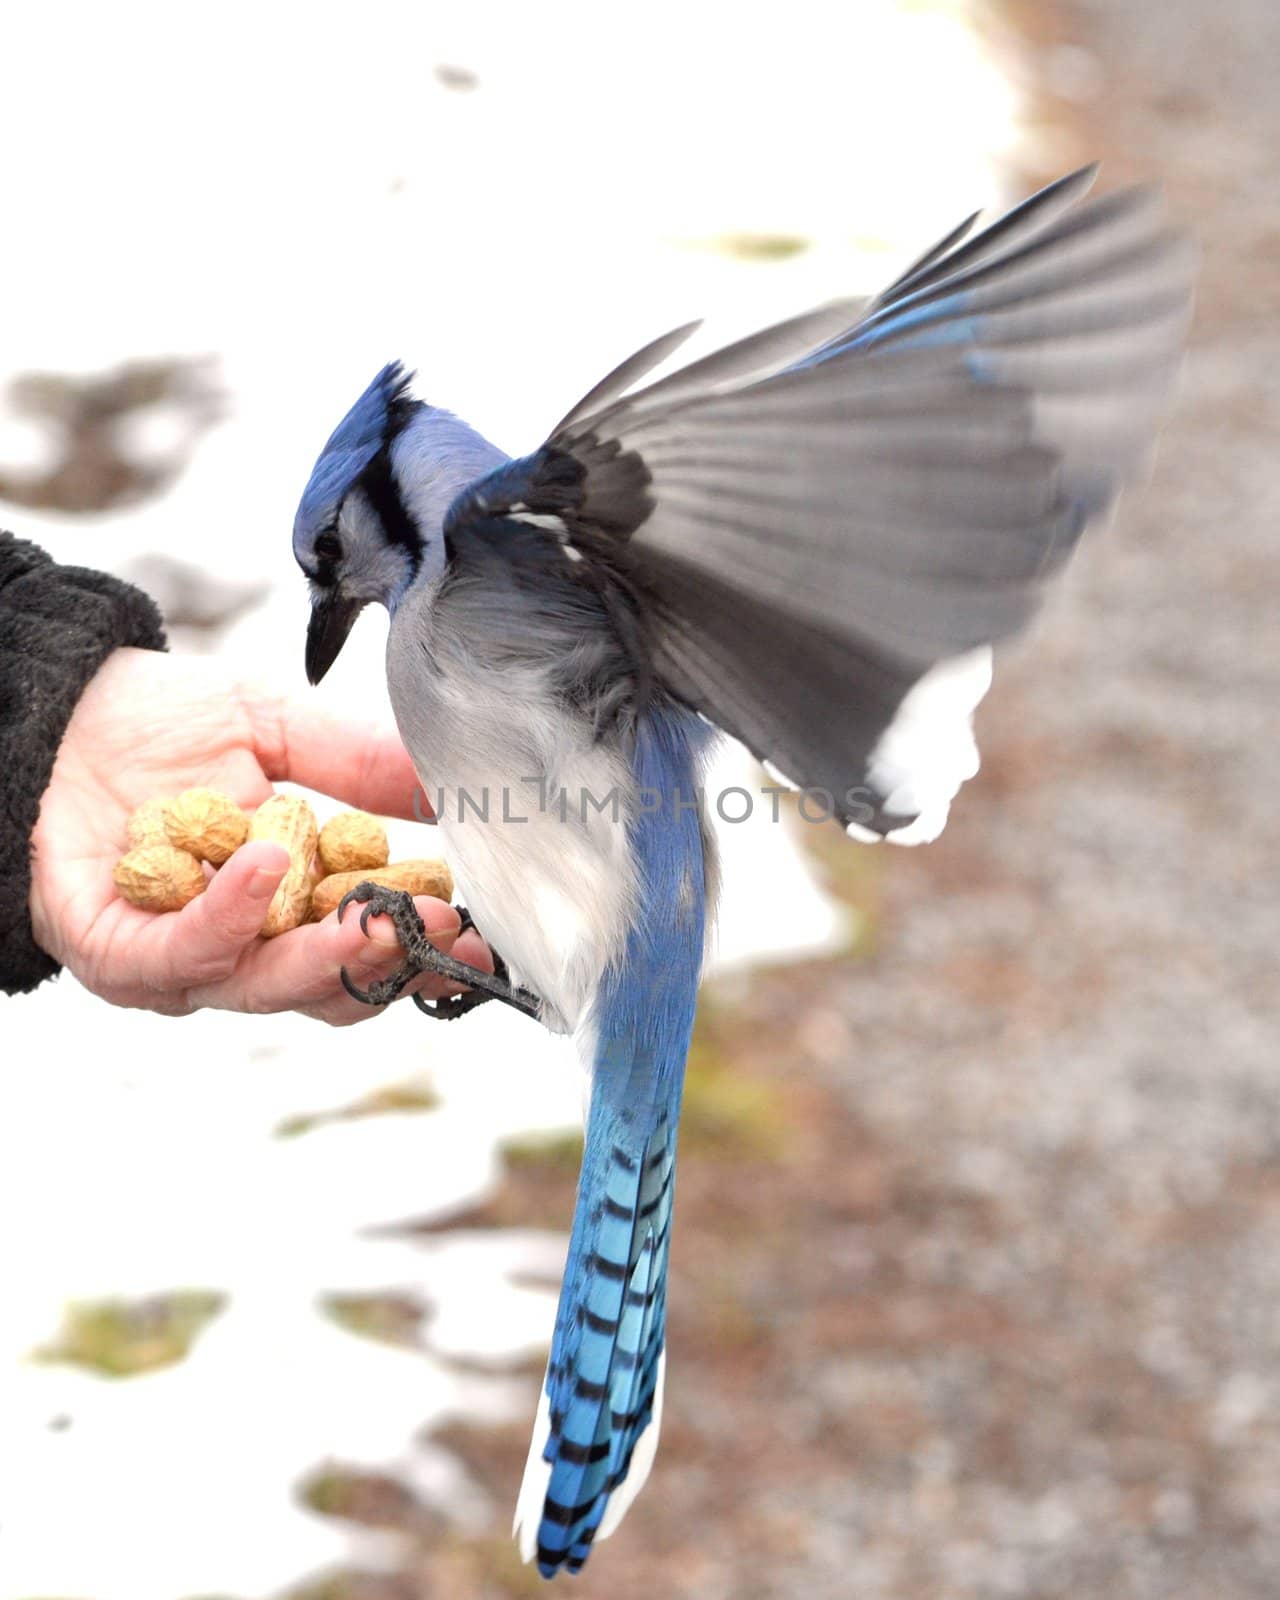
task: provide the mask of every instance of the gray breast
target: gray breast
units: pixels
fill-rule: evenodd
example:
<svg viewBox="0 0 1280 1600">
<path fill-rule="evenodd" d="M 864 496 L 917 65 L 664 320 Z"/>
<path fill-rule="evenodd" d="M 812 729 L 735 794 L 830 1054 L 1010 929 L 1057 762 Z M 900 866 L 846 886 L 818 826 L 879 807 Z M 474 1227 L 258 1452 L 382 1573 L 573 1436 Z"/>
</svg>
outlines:
<svg viewBox="0 0 1280 1600">
<path fill-rule="evenodd" d="M 412 592 L 394 614 L 388 645 L 388 680 L 396 719 L 426 792 L 439 801 L 441 833 L 460 893 L 481 930 L 519 978 L 545 1000 L 547 1023 L 562 1030 L 578 1026 L 605 966 L 620 954 L 635 907 L 635 875 L 626 829 L 634 807 L 634 783 L 618 737 L 603 737 L 586 709 L 566 699 L 560 687 L 567 651 L 585 646 L 529 624 L 509 595 L 477 583 L 449 581 L 443 588 Z"/>
</svg>

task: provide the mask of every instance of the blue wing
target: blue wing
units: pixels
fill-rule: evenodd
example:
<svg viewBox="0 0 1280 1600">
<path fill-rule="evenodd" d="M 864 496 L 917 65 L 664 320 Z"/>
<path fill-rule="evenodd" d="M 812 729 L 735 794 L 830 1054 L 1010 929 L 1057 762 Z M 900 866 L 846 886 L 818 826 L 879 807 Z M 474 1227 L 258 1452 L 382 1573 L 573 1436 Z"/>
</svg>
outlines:
<svg viewBox="0 0 1280 1600">
<path fill-rule="evenodd" d="M 841 820 L 914 843 L 976 765 L 968 720 L 989 673 L 989 646 L 1024 627 L 1091 519 L 1104 515 L 1149 450 L 1181 357 L 1194 277 L 1194 251 L 1166 221 L 1155 192 L 1131 189 L 1083 200 L 1094 174 L 1088 168 L 1046 188 L 970 239 L 971 218 L 929 251 L 868 307 L 845 302 L 761 333 L 635 390 L 626 386 L 674 345 L 661 340 L 596 388 L 523 465 L 523 512 L 553 518 L 563 546 L 635 599 L 655 680 L 801 786 L 828 793 Z"/>
</svg>

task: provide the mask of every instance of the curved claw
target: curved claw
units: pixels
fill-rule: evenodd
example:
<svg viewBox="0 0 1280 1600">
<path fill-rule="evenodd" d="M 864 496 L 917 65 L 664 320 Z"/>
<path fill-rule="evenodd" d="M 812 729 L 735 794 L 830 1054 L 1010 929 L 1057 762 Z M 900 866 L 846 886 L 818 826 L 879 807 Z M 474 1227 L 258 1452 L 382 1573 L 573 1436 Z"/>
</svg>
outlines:
<svg viewBox="0 0 1280 1600">
<path fill-rule="evenodd" d="M 350 903 L 354 901 L 364 904 L 369 896 L 360 893 L 361 888 L 371 887 L 363 883 L 355 886 L 344 894 L 340 900 L 336 909 L 338 921 L 341 925 L 345 911 Z"/>
<path fill-rule="evenodd" d="M 374 908 L 372 903 L 366 903 L 360 917 L 360 926 L 361 932 L 365 937 L 369 937 L 367 924 L 370 918 L 374 913 Z"/>
<path fill-rule="evenodd" d="M 351 979 L 346 968 L 341 967 L 339 976 L 344 988 L 351 997 L 364 1004 L 373 1005 L 378 1003 L 368 991 L 361 990 Z"/>
<path fill-rule="evenodd" d="M 465 1014 L 491 997 L 487 995 L 461 995 L 447 996 L 431 1001 L 418 992 L 414 992 L 410 997 L 419 1011 L 435 1020 L 453 1020 Z"/>
</svg>

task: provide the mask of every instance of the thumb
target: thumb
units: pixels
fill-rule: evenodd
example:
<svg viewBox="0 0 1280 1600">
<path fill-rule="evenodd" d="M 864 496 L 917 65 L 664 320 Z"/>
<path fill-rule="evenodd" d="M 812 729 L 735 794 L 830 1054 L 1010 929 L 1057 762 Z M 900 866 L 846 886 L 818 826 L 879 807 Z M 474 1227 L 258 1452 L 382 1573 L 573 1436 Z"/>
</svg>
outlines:
<svg viewBox="0 0 1280 1600">
<path fill-rule="evenodd" d="M 174 921 L 170 954 L 174 981 L 183 985 L 228 975 L 234 968 L 243 950 L 260 932 L 273 895 L 291 864 L 288 851 L 280 844 L 257 840 L 240 847 L 216 873 L 205 892 L 185 907 Z"/>
</svg>

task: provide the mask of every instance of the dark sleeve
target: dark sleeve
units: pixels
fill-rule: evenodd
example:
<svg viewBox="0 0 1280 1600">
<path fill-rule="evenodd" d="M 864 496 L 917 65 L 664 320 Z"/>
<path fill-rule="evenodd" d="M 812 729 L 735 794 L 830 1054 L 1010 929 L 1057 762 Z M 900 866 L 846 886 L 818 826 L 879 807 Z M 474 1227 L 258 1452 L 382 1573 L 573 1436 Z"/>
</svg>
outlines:
<svg viewBox="0 0 1280 1600">
<path fill-rule="evenodd" d="M 81 693 L 112 651 L 124 645 L 163 650 L 165 639 L 159 610 L 146 594 L 121 580 L 86 568 L 59 566 L 34 545 L 0 531 L 0 992 L 26 993 L 60 969 L 34 942 L 29 913 L 31 837 L 62 737 Z"/>
</svg>

